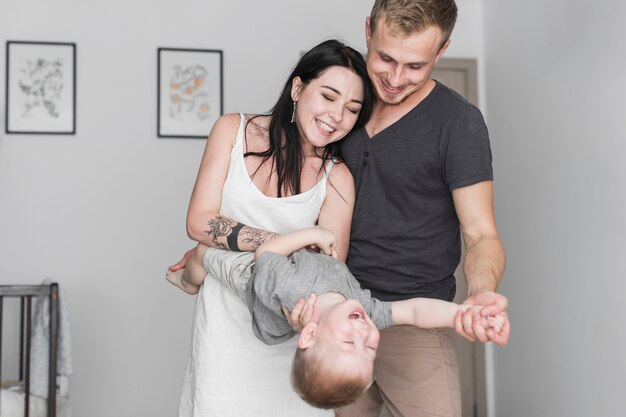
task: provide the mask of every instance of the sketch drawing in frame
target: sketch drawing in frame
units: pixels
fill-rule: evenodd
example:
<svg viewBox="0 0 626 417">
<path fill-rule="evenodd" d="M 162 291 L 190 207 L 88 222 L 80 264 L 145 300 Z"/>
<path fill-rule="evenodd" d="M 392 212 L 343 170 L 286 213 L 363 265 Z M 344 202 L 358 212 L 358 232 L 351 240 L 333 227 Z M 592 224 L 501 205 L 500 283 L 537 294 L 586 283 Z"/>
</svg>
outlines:
<svg viewBox="0 0 626 417">
<path fill-rule="evenodd" d="M 6 41 L 6 133 L 41 134 L 75 134 L 76 130 L 76 43 L 67 43 L 16 41 Z"/>
<path fill-rule="evenodd" d="M 183 138 L 206 138 L 215 122 L 223 113 L 223 54 L 221 50 L 186 49 L 172 48 L 158 48 L 158 92 L 157 127 L 158 137 Z"/>
</svg>

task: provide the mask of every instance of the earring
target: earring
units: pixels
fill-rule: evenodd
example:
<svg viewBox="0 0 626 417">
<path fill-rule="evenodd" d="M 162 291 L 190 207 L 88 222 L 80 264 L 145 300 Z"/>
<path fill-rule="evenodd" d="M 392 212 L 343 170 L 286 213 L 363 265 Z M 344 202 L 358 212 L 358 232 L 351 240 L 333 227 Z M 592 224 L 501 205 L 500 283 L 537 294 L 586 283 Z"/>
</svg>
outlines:
<svg viewBox="0 0 626 417">
<path fill-rule="evenodd" d="M 295 122 L 296 114 L 296 110 L 297 102 L 295 101 L 293 101 L 293 109 L 291 119 L 291 123 L 293 123 Z"/>
</svg>

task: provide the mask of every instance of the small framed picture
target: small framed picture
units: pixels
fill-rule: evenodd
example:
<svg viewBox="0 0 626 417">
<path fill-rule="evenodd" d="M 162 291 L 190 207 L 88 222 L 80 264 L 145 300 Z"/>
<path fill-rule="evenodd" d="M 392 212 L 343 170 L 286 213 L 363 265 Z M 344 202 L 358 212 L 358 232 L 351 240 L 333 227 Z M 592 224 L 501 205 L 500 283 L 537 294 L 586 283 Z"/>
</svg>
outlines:
<svg viewBox="0 0 626 417">
<path fill-rule="evenodd" d="M 159 137 L 182 138 L 206 138 L 216 120 L 223 112 L 223 54 L 221 50 L 158 48 L 158 88 L 157 131 Z"/>
<path fill-rule="evenodd" d="M 6 133 L 41 134 L 76 134 L 76 43 L 68 43 L 7 41 L 6 50 Z"/>
</svg>

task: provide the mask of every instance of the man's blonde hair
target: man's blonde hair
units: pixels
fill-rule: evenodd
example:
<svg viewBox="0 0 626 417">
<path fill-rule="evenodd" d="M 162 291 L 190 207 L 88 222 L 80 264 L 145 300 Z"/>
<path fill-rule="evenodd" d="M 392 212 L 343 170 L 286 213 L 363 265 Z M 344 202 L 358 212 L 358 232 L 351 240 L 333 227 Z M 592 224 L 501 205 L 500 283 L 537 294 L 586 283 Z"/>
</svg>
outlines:
<svg viewBox="0 0 626 417">
<path fill-rule="evenodd" d="M 372 9 L 370 16 L 370 25 L 372 34 L 376 27 L 376 23 L 381 19 L 387 24 L 391 31 L 400 35 L 409 35 L 416 32 L 422 32 L 430 26 L 436 26 L 442 31 L 443 35 L 441 47 L 445 44 L 450 37 L 456 21 L 458 10 L 454 0 L 376 0 Z"/>
<path fill-rule="evenodd" d="M 333 367 L 332 363 L 328 363 L 330 358 L 325 358 L 320 355 L 315 355 L 310 349 L 297 349 L 293 360 L 291 378 L 292 385 L 297 394 L 306 402 L 315 407 L 325 409 L 334 409 L 348 405 L 356 401 L 371 384 L 371 379 L 361 374 L 357 375 L 347 375 L 343 372 Z"/>
</svg>

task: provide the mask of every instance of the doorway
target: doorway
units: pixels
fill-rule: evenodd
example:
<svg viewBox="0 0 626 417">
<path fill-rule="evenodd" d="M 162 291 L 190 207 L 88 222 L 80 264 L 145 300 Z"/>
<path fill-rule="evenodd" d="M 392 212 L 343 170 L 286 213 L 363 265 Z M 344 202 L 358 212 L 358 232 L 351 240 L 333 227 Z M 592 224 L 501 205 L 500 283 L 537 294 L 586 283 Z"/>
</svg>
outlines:
<svg viewBox="0 0 626 417">
<path fill-rule="evenodd" d="M 460 374 L 462 397 L 462 417 L 486 417 L 486 386 L 485 363 L 485 349 L 484 344 L 479 342 L 473 343 L 457 336 L 458 353 L 460 368 Z M 477 63 L 475 59 L 448 58 L 442 58 L 433 72 L 431 78 L 435 79 L 456 91 L 474 105 L 478 106 L 477 71 Z M 460 303 L 464 301 L 467 295 L 466 281 L 461 266 L 455 272 L 457 287 L 457 293 L 454 301 Z"/>
</svg>

